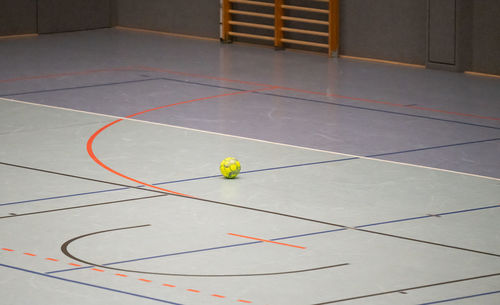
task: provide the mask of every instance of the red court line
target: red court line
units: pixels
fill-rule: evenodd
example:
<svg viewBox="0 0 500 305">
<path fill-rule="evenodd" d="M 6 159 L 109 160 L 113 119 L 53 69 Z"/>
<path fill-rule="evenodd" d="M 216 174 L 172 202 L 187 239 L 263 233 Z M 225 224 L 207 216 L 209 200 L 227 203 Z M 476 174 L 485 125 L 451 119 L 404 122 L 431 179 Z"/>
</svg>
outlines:
<svg viewBox="0 0 500 305">
<path fill-rule="evenodd" d="M 148 71 L 163 72 L 167 73 L 193 77 L 217 80 L 259 86 L 271 86 L 279 89 L 304 93 L 338 98 L 368 103 L 388 105 L 388 106 L 420 110 L 458 116 L 469 117 L 480 119 L 500 121 L 500 118 L 480 115 L 463 113 L 443 110 L 427 107 L 411 106 L 395 103 L 363 98 L 359 98 L 336 94 L 330 94 L 322 92 L 318 92 L 301 89 L 263 84 L 230 79 L 203 75 L 199 74 L 187 73 L 158 68 L 146 67 L 140 66 L 136 69 L 142 69 Z"/>
<path fill-rule="evenodd" d="M 192 292 L 196 293 L 200 293 L 200 291 L 198 290 L 192 289 L 188 289 L 186 290 Z"/>
<path fill-rule="evenodd" d="M 91 136 L 87 142 L 87 151 L 90 157 L 98 164 L 105 169 L 121 177 L 139 184 L 146 186 L 172 194 L 178 195 L 186 197 L 194 198 L 193 196 L 177 192 L 149 184 L 145 182 L 136 179 L 123 174 L 113 169 L 102 162 L 95 154 L 93 150 L 93 144 L 97 136 L 101 134 L 105 130 L 114 125 L 124 120 L 125 119 L 118 119 L 102 127 L 98 130 Z M 130 115 L 124 118 L 132 118 L 139 115 L 149 112 L 170 107 L 178 105 L 200 101 L 211 100 L 217 98 L 244 94 L 254 92 L 266 90 L 270 90 L 275 89 L 272 87 L 268 87 L 266 88 L 234 92 L 205 97 L 189 100 L 171 104 L 150 109 Z"/>
<path fill-rule="evenodd" d="M 46 258 L 46 260 L 57 262 L 60 261 L 58 259 L 50 258 Z"/>
<path fill-rule="evenodd" d="M 256 86 L 273 87 L 275 87 L 272 85 L 259 83 L 247 81 L 237 80 L 225 78 L 210 76 L 200 74 L 183 72 L 165 69 L 157 68 L 143 66 L 139 66 L 134 68 L 139 69 L 144 71 L 161 72 L 185 76 L 215 80 L 227 82 L 237 83 Z"/>
<path fill-rule="evenodd" d="M 442 113 L 452 115 L 470 117 L 481 119 L 491 120 L 495 120 L 500 121 L 500 118 L 471 114 L 449 111 L 443 110 L 427 107 L 414 106 L 382 101 L 375 100 L 371 99 L 359 98 L 341 95 L 335 94 L 329 94 L 321 92 L 317 92 L 299 89 L 283 87 L 280 87 L 280 89 L 305 93 L 310 94 L 326 96 L 352 100 L 357 101 L 380 104 L 396 107 L 406 108 L 426 111 L 433 112 Z"/>
<path fill-rule="evenodd" d="M 500 118 L 494 117 L 443 110 L 429 107 L 424 107 L 407 105 L 378 100 L 354 97 L 336 94 L 330 94 L 322 92 L 318 92 L 301 89 L 264 84 L 253 82 L 210 76 L 200 74 L 183 72 L 166 69 L 143 66 L 136 66 L 134 67 L 129 67 L 89 70 L 34 76 L 16 78 L 0 80 L 0 83 L 12 82 L 28 80 L 63 77 L 64 76 L 71 76 L 105 72 L 120 71 L 131 71 L 138 70 L 156 72 L 161 72 L 185 76 L 237 83 L 256 86 L 260 86 L 273 87 L 279 89 L 304 93 L 331 97 L 376 104 L 381 104 L 389 106 L 426 111 L 451 115 L 488 120 L 500 121 Z"/>
<path fill-rule="evenodd" d="M 42 79 L 55 78 L 67 76 L 83 75 L 97 73 L 105 72 L 122 71 L 126 71 L 133 70 L 133 67 L 124 67 L 122 68 L 116 68 L 100 69 L 88 70 L 72 72 L 59 73 L 34 76 L 30 76 L 7 79 L 1 80 L 0 79 L 0 83 L 4 83 L 20 81 L 29 80 Z"/>
<path fill-rule="evenodd" d="M 262 239 L 258 238 L 241 235 L 232 233 L 226 233 L 229 235 L 245 238 L 259 241 L 271 243 L 281 245 L 286 246 L 303 249 L 306 249 L 306 247 L 299 246 L 290 244 L 282 243 L 269 240 Z"/>
</svg>

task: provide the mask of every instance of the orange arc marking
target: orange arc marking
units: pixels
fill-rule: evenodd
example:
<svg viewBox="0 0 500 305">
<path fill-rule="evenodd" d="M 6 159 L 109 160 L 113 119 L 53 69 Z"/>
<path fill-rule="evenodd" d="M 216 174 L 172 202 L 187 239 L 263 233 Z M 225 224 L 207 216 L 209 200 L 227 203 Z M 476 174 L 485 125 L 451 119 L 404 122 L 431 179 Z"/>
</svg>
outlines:
<svg viewBox="0 0 500 305">
<path fill-rule="evenodd" d="M 253 303 L 251 301 L 245 300 L 240 300 L 242 299 L 238 300 L 238 302 L 247 303 Z"/>
<path fill-rule="evenodd" d="M 153 282 L 151 280 L 143 279 L 142 278 L 138 280 L 145 282 L 150 283 Z"/>
<path fill-rule="evenodd" d="M 177 287 L 175 285 L 167 284 L 162 284 L 163 286 L 170 287 Z"/>
<path fill-rule="evenodd" d="M 100 272 L 104 272 L 104 270 L 95 268 L 92 268 L 91 270 Z"/>
<path fill-rule="evenodd" d="M 188 289 L 186 290 L 192 292 L 196 293 L 200 293 L 200 291 L 198 290 L 192 289 Z"/>
<path fill-rule="evenodd" d="M 282 243 L 269 240 L 262 239 L 258 238 L 241 235 L 232 233 L 226 233 L 229 235 L 245 238 L 259 241 L 271 243 L 281 245 L 286 246 L 303 249 L 306 249 L 306 247 L 299 246 L 290 244 Z"/>
<path fill-rule="evenodd" d="M 81 267 L 81 265 L 73 263 L 69 263 L 69 265 L 77 267 Z"/>
<path fill-rule="evenodd" d="M 224 296 L 216 294 L 212 294 L 212 296 L 220 298 L 227 298 Z"/>
<path fill-rule="evenodd" d="M 194 99 L 176 103 L 158 107 L 150 109 L 127 116 L 123 119 L 119 119 L 112 122 L 102 127 L 98 130 L 91 136 L 87 142 L 87 151 L 90 157 L 98 164 L 105 169 L 111 172 L 116 175 L 139 184 L 165 192 L 185 197 L 194 198 L 193 196 L 177 192 L 156 186 L 147 183 L 125 175 L 113 169 L 102 162 L 95 154 L 93 150 L 93 144 L 97 136 L 105 130 L 110 127 L 122 121 L 126 118 L 130 118 L 149 112 L 178 105 L 217 98 L 242 94 L 273 89 L 277 87 L 268 87 L 266 88 L 234 92 L 205 97 Z"/>
<path fill-rule="evenodd" d="M 117 276 L 124 277 L 129 277 L 127 275 L 121 274 L 114 274 Z"/>
<path fill-rule="evenodd" d="M 2 248 L 2 250 L 9 251 L 9 252 L 13 252 L 14 250 L 6 248 Z"/>
<path fill-rule="evenodd" d="M 24 253 L 24 254 L 30 256 L 34 256 L 32 257 L 36 256 L 36 254 L 28 253 Z"/>
</svg>

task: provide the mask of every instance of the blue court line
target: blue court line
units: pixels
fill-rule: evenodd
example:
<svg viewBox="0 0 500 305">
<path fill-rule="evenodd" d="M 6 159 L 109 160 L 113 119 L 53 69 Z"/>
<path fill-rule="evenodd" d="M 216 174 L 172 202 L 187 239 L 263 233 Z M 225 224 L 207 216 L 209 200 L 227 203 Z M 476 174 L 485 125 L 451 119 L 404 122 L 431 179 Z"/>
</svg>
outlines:
<svg viewBox="0 0 500 305">
<path fill-rule="evenodd" d="M 144 79 L 132 80 L 117 82 L 113 82 L 97 84 L 81 86 L 71 87 L 59 88 L 42 90 L 22 92 L 8 94 L 4 94 L 0 95 L 0 97 L 9 97 L 22 95 L 42 93 L 65 91 L 83 89 L 102 87 L 134 83 L 146 82 L 151 81 L 159 80 L 163 80 L 163 78 L 150 78 L 148 79 Z"/>
<path fill-rule="evenodd" d="M 59 280 L 67 282 L 100 289 L 104 290 L 118 293 L 132 296 L 150 300 L 169 304 L 178 305 L 183 305 L 181 304 L 166 300 L 151 297 L 130 292 L 125 291 L 92 284 L 74 280 L 64 278 L 56 276 L 46 274 L 35 271 L 22 268 L 4 264 L 0 263 L 0 266 L 37 275 L 45 277 Z"/>
<path fill-rule="evenodd" d="M 436 146 L 414 149 L 385 153 L 374 154 L 365 156 L 370 158 L 415 152 L 436 149 L 452 147 L 496 141 L 500 140 L 500 138 L 492 138 L 483 140 L 473 141 L 451 144 Z M 118 191 L 128 189 L 130 188 L 118 188 L 114 189 L 111 189 L 99 191 L 65 195 L 43 198 L 28 200 L 4 203 L 0 203 L 0 207 L 2 206 L 26 203 L 71 197 L 99 193 Z M 359 159 L 359 157 L 349 157 L 351 158 L 338 159 L 291 165 L 279 167 L 260 169 L 248 171 L 243 171 L 239 174 L 244 174 L 289 168 L 322 164 L 329 163 Z M 171 181 L 155 183 L 153 185 L 157 186 L 161 185 L 178 183 L 215 178 L 220 178 L 222 175 L 211 175 L 209 176 L 197 177 Z M 136 187 L 144 187 L 142 184 Z"/>
<path fill-rule="evenodd" d="M 466 125 L 485 128 L 500 130 L 500 127 L 471 123 L 455 120 L 445 119 L 421 115 L 411 114 L 400 112 L 379 109 L 345 104 L 306 98 L 295 97 L 288 95 L 282 95 L 273 93 L 259 92 L 250 92 L 250 94 L 256 94 L 297 100 L 302 101 L 306 101 L 337 106 L 378 112 L 399 115 L 434 120 L 446 122 Z M 208 84 L 198 82 L 162 77 L 157 78 L 152 78 L 119 82 L 114 82 L 74 87 L 51 89 L 27 92 L 13 93 L 12 94 L 0 95 L 0 97 L 8 97 L 20 95 L 52 92 L 68 90 L 83 89 L 98 87 L 118 85 L 132 83 L 145 82 L 155 80 L 162 80 L 209 87 L 240 91 L 245 91 L 244 89 Z M 340 97 L 335 98 L 340 100 Z"/>
<path fill-rule="evenodd" d="M 500 130 L 500 127 L 471 123 L 462 121 L 446 119 L 439 118 L 428 116 L 412 114 L 401 112 L 392 111 L 373 108 L 358 106 L 343 104 L 338 103 L 312 99 L 295 97 L 291 96 L 262 92 L 253 92 L 253 94 L 265 95 L 277 97 L 293 99 L 303 101 L 307 101 L 317 103 L 332 105 L 349 108 L 365 110 L 384 113 L 392 114 L 411 117 L 426 119 L 445 122 L 467 125 L 477 127 L 479 127 Z"/>
<path fill-rule="evenodd" d="M 117 82 L 112 82 L 81 86 L 60 88 L 48 89 L 42 90 L 21 92 L 5 94 L 0 95 L 0 97 L 10 97 L 31 94 L 45 93 L 71 90 L 75 90 L 102 87 L 120 85 L 125 84 L 138 83 L 159 80 L 174 82 L 182 83 L 192 85 L 197 85 L 209 87 L 214 88 L 224 89 L 236 91 L 246 91 L 246 89 L 243 89 L 231 87 L 216 85 L 202 83 L 190 81 L 176 79 L 163 77 L 155 77 L 157 78 L 152 78 L 132 80 Z"/>
<path fill-rule="evenodd" d="M 459 297 L 442 300 L 418 304 L 421 305 L 427 305 L 443 303 L 449 302 L 466 299 L 471 298 L 479 297 L 489 295 L 500 293 L 500 290 L 496 290 L 498 291 L 494 291 L 483 293 L 466 296 Z"/>
<path fill-rule="evenodd" d="M 166 254 L 120 261 L 102 264 L 102 266 L 107 266 L 125 263 L 166 257 L 186 254 L 202 252 L 234 247 L 263 243 L 260 241 L 255 242 L 251 242 L 235 244 L 187 251 Z M 359 228 L 389 224 L 410 221 L 420 219 L 463 213 L 495 208 L 500 208 L 500 204 L 496 204 L 496 205 L 467 209 L 430 215 L 400 219 L 393 220 L 369 224 L 357 226 L 353 228 Z M 337 228 L 339 229 L 334 229 L 309 233 L 283 237 L 270 239 L 268 240 L 275 241 L 284 240 L 323 234 L 344 231 L 348 228 Z M 71 268 L 51 271 L 46 273 L 48 274 L 73 271 L 92 268 L 95 266 L 87 266 L 85 267 Z"/>
<path fill-rule="evenodd" d="M 406 150 L 397 152 L 384 153 L 369 155 L 365 157 L 378 157 L 399 154 L 422 151 L 432 149 L 446 148 L 459 146 L 471 144 L 475 144 L 489 142 L 496 141 L 500 140 L 500 138 L 491 138 L 493 139 L 480 140 L 467 142 L 452 144 L 443 145 L 430 147 L 431 148 L 422 148 Z"/>
</svg>

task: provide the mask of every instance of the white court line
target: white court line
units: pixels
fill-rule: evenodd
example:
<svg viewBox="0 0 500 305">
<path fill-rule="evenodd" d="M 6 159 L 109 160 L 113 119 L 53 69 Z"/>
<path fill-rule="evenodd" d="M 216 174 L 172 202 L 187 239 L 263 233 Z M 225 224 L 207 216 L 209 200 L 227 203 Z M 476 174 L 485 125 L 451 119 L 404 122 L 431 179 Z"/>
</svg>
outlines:
<svg viewBox="0 0 500 305">
<path fill-rule="evenodd" d="M 356 155 L 330 151 L 306 147 L 282 143 L 263 140 L 215 132 L 167 124 L 136 119 L 91 112 L 56 106 L 47 105 L 0 97 L 0 100 L 48 108 L 98 116 L 113 118 L 154 125 L 204 133 L 215 135 L 223 136 L 252 141 L 283 146 L 293 148 L 330 154 L 340 155 L 350 157 L 394 164 L 438 171 L 468 176 L 496 181 L 500 181 L 500 178 L 491 177 L 468 173 L 419 165 L 375 158 Z"/>
</svg>

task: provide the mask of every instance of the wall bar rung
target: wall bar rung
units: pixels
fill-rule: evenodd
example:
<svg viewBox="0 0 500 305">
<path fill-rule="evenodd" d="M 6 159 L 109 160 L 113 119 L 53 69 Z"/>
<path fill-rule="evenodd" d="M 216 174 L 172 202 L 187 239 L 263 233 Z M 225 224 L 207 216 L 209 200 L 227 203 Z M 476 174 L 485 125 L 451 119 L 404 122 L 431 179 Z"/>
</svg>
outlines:
<svg viewBox="0 0 500 305">
<path fill-rule="evenodd" d="M 272 14 L 267 14 L 254 12 L 237 10 L 230 9 L 229 12 L 229 13 L 233 14 L 244 15 L 260 17 L 274 19 L 274 15 Z"/>
<path fill-rule="evenodd" d="M 287 16 L 282 16 L 282 19 L 285 20 L 301 22 L 306 23 L 320 24 L 325 25 L 329 25 L 329 22 L 327 21 L 318 20 L 312 19 L 302 18 Z"/>
<path fill-rule="evenodd" d="M 288 5 L 287 2 L 292 0 L 222 0 L 221 17 L 222 15 L 221 36 L 222 42 L 231 42 L 233 37 L 241 37 L 274 42 L 274 46 L 277 51 L 285 48 L 284 44 L 301 45 L 319 48 L 325 48 L 328 52 L 328 56 L 338 56 L 339 44 L 339 0 L 311 0 L 311 2 L 320 2 L 328 4 L 328 9 L 297 5 Z M 307 13 L 302 17 L 296 17 L 292 16 L 294 11 L 301 11 Z M 264 35 L 251 28 L 272 31 L 272 37 L 264 31 Z M 310 35 L 316 37 L 310 37 L 304 40 L 298 34 Z M 264 7 L 263 9 L 245 6 L 250 5 Z M 311 24 L 326 26 L 318 28 L 311 26 Z M 241 15 L 241 20 L 233 20 L 233 16 L 236 19 Z M 241 33 L 237 27 L 244 28 Z M 266 17 L 267 21 L 259 19 Z M 249 18 L 244 16 L 255 17 L 259 18 Z M 270 20 L 275 20 L 272 25 Z M 300 25 L 296 25 L 296 23 L 303 23 Z M 319 7 L 324 7 L 327 5 L 322 5 Z M 240 6 L 237 4 L 245 4 Z"/>
<path fill-rule="evenodd" d="M 292 32 L 306 34 L 320 36 L 329 37 L 329 33 L 327 32 L 323 32 L 307 30 L 292 28 L 282 27 L 282 30 L 286 32 Z"/>
<path fill-rule="evenodd" d="M 307 7 L 288 5 L 282 5 L 282 7 L 283 9 L 296 10 L 312 12 L 318 13 L 329 14 L 329 10 L 321 9 Z"/>
<path fill-rule="evenodd" d="M 329 46 L 328 44 L 318 43 L 313 42 L 296 40 L 282 38 L 281 41 L 287 43 L 297 44 L 310 46 L 317 47 L 325 48 L 329 48 Z"/>
<path fill-rule="evenodd" d="M 233 36 L 251 38 L 257 39 L 274 41 L 274 37 L 266 36 L 262 35 L 248 34 L 246 33 L 232 32 L 227 33 L 231 36 Z"/>
<path fill-rule="evenodd" d="M 273 7 L 275 6 L 274 3 L 264 2 L 259 1 L 241 0 L 229 0 L 229 2 L 234 3 L 239 3 L 252 5 L 259 6 Z"/>
<path fill-rule="evenodd" d="M 253 23 L 244 22 L 236 21 L 231 21 L 233 20 L 229 21 L 229 24 L 234 25 L 244 26 L 249 27 L 265 29 L 274 30 L 274 26 L 270 25 L 259 24 Z"/>
</svg>

